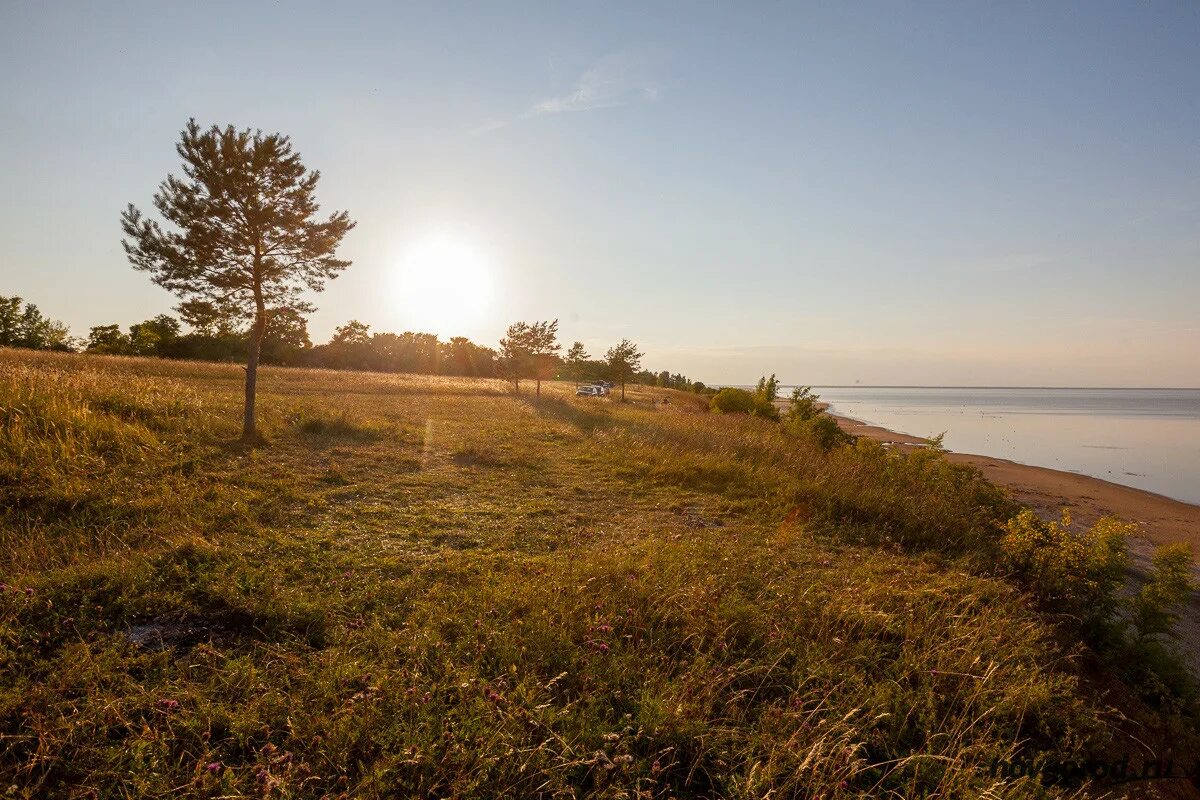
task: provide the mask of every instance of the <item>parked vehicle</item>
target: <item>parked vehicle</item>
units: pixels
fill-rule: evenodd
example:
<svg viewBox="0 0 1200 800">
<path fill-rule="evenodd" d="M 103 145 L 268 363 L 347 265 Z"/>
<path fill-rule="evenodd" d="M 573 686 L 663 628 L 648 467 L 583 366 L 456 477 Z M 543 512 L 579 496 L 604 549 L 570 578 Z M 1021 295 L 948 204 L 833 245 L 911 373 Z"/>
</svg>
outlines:
<svg viewBox="0 0 1200 800">
<path fill-rule="evenodd" d="M 598 397 L 603 396 L 606 392 L 602 387 L 588 385 L 584 386 L 581 386 L 576 389 L 576 396 L 585 396 Z"/>
</svg>

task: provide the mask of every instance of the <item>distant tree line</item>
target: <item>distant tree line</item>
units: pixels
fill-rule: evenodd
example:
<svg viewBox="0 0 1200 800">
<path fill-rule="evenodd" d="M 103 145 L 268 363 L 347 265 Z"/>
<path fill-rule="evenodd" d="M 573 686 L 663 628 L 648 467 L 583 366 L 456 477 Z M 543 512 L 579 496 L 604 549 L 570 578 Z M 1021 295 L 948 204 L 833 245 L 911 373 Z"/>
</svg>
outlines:
<svg viewBox="0 0 1200 800">
<path fill-rule="evenodd" d="M 632 342 L 623 340 L 598 359 L 590 357 L 581 342 L 575 342 L 562 357 L 557 339 L 558 321 L 513 323 L 497 348 L 480 345 L 463 336 L 442 340 L 436 334 L 406 331 L 402 333 L 372 332 L 368 325 L 354 319 L 335 329 L 329 343 L 313 345 L 303 315 L 288 307 L 269 311 L 260 347 L 260 362 L 273 365 L 507 379 L 519 387 L 520 380 L 540 381 L 556 379 L 587 383 L 604 380 L 702 392 L 706 386 L 681 374 L 641 369 L 642 354 Z M 46 318 L 35 305 L 24 303 L 21 297 L 0 297 L 0 346 L 104 354 L 231 362 L 245 361 L 251 335 L 217 319 L 192 315 L 186 333 L 183 321 L 164 313 L 124 329 L 116 323 L 91 327 L 85 340 L 73 338 L 65 324 Z"/>
<path fill-rule="evenodd" d="M 65 324 L 44 317 L 36 305 L 24 302 L 20 296 L 5 297 L 0 296 L 0 346 L 45 350 L 55 350 L 68 351 L 75 349 L 76 344 Z"/>
<path fill-rule="evenodd" d="M 415 332 L 372 332 L 367 324 L 354 319 L 337 328 L 328 343 L 313 346 L 304 317 L 287 308 L 269 311 L 260 347 L 260 361 L 265 364 L 351 370 L 483 377 L 497 377 L 496 354 L 492 348 L 479 345 L 464 337 L 455 337 L 443 342 L 435 334 Z M 248 332 L 210 327 L 183 333 L 180 321 L 164 314 L 123 330 L 116 324 L 93 327 L 82 347 L 86 352 L 219 361 L 243 361 L 249 344 Z"/>
</svg>

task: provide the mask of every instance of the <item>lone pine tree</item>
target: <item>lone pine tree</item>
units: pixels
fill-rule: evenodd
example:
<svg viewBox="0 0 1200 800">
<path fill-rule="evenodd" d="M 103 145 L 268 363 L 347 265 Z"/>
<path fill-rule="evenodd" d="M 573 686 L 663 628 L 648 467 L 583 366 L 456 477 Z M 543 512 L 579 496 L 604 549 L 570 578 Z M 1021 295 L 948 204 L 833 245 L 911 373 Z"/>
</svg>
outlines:
<svg viewBox="0 0 1200 800">
<path fill-rule="evenodd" d="M 319 291 L 351 263 L 333 255 L 344 236 L 355 224 L 343 210 L 321 221 L 315 217 L 319 209 L 314 193 L 320 172 L 307 170 L 286 135 L 215 126 L 202 130 L 193 118 L 182 132 L 176 149 L 183 162 L 183 179 L 169 174 L 154 196 L 154 207 L 171 227 L 165 228 L 130 204 L 122 215 L 123 247 L 134 268 L 151 273 L 154 282 L 182 298 L 178 309 L 186 321 L 222 318 L 240 326 L 249 323 L 242 441 L 256 442 L 255 395 L 259 358 L 270 312 L 285 308 L 304 314 L 315 308 L 300 298 L 304 290 Z"/>
</svg>

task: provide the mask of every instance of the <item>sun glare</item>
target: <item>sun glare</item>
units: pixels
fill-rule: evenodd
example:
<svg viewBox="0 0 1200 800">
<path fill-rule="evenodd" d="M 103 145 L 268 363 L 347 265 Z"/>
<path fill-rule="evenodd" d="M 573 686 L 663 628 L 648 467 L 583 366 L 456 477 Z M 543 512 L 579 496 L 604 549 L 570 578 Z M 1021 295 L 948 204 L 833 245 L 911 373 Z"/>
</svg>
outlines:
<svg viewBox="0 0 1200 800">
<path fill-rule="evenodd" d="M 476 321 L 487 308 L 491 300 L 493 277 L 492 265 L 478 249 L 452 236 L 437 236 L 418 243 L 404 256 L 401 265 L 398 289 L 404 314 L 403 323 L 406 329 L 436 333 L 443 336 L 465 335 L 464 329 Z"/>
</svg>

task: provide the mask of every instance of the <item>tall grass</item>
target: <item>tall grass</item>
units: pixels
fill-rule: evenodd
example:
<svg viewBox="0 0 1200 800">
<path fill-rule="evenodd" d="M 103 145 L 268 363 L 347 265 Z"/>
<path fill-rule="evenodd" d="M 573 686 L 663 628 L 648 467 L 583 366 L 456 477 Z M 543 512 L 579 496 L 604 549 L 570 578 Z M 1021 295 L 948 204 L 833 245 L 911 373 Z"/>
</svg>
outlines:
<svg viewBox="0 0 1200 800">
<path fill-rule="evenodd" d="M 0 781 L 16 797 L 141 796 L 419 797 L 1064 797 L 1087 788 L 993 774 L 992 764 L 1022 755 L 1044 765 L 1133 749 L 1127 719 L 1150 749 L 1191 734 L 1124 694 L 1104 699 L 1073 646 L 1016 586 L 977 569 L 1012 505 L 976 474 L 929 455 L 906 459 L 868 444 L 830 450 L 762 420 L 707 413 L 686 396 L 634 390 L 627 404 L 571 397 L 571 386 L 545 385 L 540 403 L 485 381 L 268 368 L 259 379 L 267 448 L 249 451 L 236 447 L 239 369 L 220 365 L 0 353 L 0 578 Z"/>
</svg>

